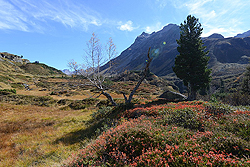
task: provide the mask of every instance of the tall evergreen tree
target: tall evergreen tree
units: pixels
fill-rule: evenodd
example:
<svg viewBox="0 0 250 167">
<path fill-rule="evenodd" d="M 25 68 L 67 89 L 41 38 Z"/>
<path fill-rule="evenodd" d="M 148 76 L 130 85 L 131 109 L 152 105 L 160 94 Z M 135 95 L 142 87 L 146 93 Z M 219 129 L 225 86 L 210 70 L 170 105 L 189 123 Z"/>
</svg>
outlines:
<svg viewBox="0 0 250 167">
<path fill-rule="evenodd" d="M 178 78 L 183 79 L 184 85 L 188 87 L 190 94 L 188 100 L 195 100 L 197 95 L 197 91 L 208 87 L 211 80 L 211 69 L 207 68 L 209 57 L 205 55 L 207 55 L 209 51 L 204 51 L 206 47 L 204 46 L 200 36 L 201 36 L 203 29 L 197 18 L 193 17 L 195 16 L 188 15 L 186 20 L 180 26 L 180 38 L 181 39 L 177 40 L 178 45 L 177 49 L 179 53 L 175 59 L 175 65 L 173 69 Z"/>
</svg>

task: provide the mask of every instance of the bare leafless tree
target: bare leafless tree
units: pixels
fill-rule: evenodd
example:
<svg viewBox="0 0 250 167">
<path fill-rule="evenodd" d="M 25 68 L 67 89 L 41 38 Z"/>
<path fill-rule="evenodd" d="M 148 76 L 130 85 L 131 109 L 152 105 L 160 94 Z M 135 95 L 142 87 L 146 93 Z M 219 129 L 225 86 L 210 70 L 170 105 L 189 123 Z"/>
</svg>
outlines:
<svg viewBox="0 0 250 167">
<path fill-rule="evenodd" d="M 109 67 L 109 69 L 110 71 L 113 64 L 113 60 L 112 60 L 117 54 L 116 50 L 116 46 L 113 42 L 112 38 L 110 37 L 108 41 L 106 46 L 106 50 L 108 57 Z"/>
<path fill-rule="evenodd" d="M 77 70 L 77 74 L 85 76 L 91 84 L 93 86 L 97 88 L 103 96 L 104 95 L 114 106 L 118 105 L 116 103 L 110 94 L 109 94 L 104 86 L 105 77 L 106 77 L 104 73 L 100 70 L 101 64 L 102 66 L 104 62 L 106 62 L 103 55 L 102 54 L 102 49 L 99 38 L 93 33 L 90 40 L 87 43 L 87 47 L 85 59 L 86 60 L 85 67 L 84 69 L 79 69 L 79 67 L 75 61 L 69 63 L 69 67 L 75 71 L 76 70 Z M 149 55 L 150 53 L 150 49 L 149 47 L 148 54 L 148 58 L 147 62 L 143 75 L 133 90 L 130 94 L 128 98 L 126 97 L 125 93 L 121 92 L 123 94 L 125 101 L 125 103 L 131 103 L 133 96 L 140 85 L 145 78 L 149 69 L 149 66 L 152 60 Z M 111 70 L 113 64 L 112 60 L 117 53 L 116 52 L 116 47 L 114 43 L 113 42 L 112 38 L 109 38 L 109 41 L 107 42 L 106 49 L 106 53 L 107 51 L 109 65 L 108 70 Z"/>
<path fill-rule="evenodd" d="M 74 75 L 78 75 L 79 71 L 80 71 L 82 66 L 79 64 L 73 59 L 68 62 L 68 66 L 72 71 L 73 69 Z"/>
</svg>

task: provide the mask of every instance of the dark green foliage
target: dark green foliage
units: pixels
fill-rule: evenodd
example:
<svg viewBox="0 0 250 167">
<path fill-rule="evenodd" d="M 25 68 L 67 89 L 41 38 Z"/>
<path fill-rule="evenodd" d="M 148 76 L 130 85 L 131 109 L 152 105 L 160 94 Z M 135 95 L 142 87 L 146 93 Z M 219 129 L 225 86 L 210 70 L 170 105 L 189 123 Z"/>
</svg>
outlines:
<svg viewBox="0 0 250 167">
<path fill-rule="evenodd" d="M 220 81 L 220 93 L 224 93 L 225 91 L 225 85 L 223 80 L 221 78 Z"/>
<path fill-rule="evenodd" d="M 184 85 L 191 89 L 190 91 L 191 93 L 189 99 L 192 100 L 196 99 L 196 92 L 203 88 L 207 88 L 211 80 L 211 70 L 207 68 L 209 57 L 205 55 L 207 55 L 209 51 L 204 51 L 206 47 L 204 46 L 200 36 L 203 29 L 198 21 L 198 19 L 193 16 L 189 15 L 183 25 L 181 22 L 180 31 L 180 38 L 181 39 L 177 40 L 178 45 L 177 49 L 180 54 L 175 58 L 175 65 L 173 69 L 178 78 L 183 79 Z"/>
<path fill-rule="evenodd" d="M 80 100 L 76 100 L 69 104 L 69 107 L 72 109 L 76 110 L 85 109 L 85 108 L 95 104 L 98 100 L 93 98 L 89 98 L 89 99 Z"/>
<path fill-rule="evenodd" d="M 242 85 L 242 91 L 245 93 L 250 95 L 250 66 L 248 66 L 246 72 L 245 71 Z"/>
<path fill-rule="evenodd" d="M 108 79 L 105 79 L 104 84 L 103 82 L 104 86 L 109 87 L 115 84 L 114 83 L 114 82 Z"/>
<path fill-rule="evenodd" d="M 166 116 L 165 119 L 165 123 L 170 124 L 175 124 L 175 125 L 190 129 L 198 130 L 203 131 L 202 124 L 202 123 L 199 119 L 198 115 L 196 111 L 193 111 L 193 109 L 186 108 L 184 109 L 177 110 L 175 111 L 170 113 L 170 115 Z"/>
<path fill-rule="evenodd" d="M 206 111 L 206 113 L 208 113 L 213 116 L 220 116 L 231 113 L 232 111 L 230 107 L 231 106 L 225 105 L 222 103 L 211 103 L 209 104 L 205 107 Z"/>
<path fill-rule="evenodd" d="M 4 89 L 0 90 L 0 92 L 1 95 L 5 95 L 12 94 L 10 93 L 16 94 L 16 90 L 14 89 Z"/>
<path fill-rule="evenodd" d="M 18 105 L 29 105 L 46 106 L 51 106 L 55 105 L 56 101 L 52 97 L 46 96 L 34 96 L 20 95 L 15 94 L 11 94 L 7 95 L 1 96 L 0 102 L 6 102 Z"/>
<path fill-rule="evenodd" d="M 14 88 L 23 89 L 24 87 L 23 83 L 12 83 L 10 84 L 12 88 Z"/>
<path fill-rule="evenodd" d="M 250 94 L 244 93 L 236 92 L 234 93 L 229 94 L 223 99 L 222 100 L 222 101 L 228 104 L 236 106 L 243 105 L 241 106 L 246 106 L 250 105 Z"/>
</svg>

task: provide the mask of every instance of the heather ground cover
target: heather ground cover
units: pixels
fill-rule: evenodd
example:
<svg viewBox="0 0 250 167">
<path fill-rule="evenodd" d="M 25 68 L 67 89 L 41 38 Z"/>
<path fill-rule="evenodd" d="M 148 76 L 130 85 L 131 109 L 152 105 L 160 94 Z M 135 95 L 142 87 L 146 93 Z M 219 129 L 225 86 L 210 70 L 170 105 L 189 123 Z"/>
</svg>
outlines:
<svg viewBox="0 0 250 167">
<path fill-rule="evenodd" d="M 93 120 L 103 122 L 108 119 L 109 124 L 105 128 L 101 128 L 102 132 L 98 131 L 100 135 L 77 154 L 72 156 L 65 162 L 64 166 L 177 166 L 250 166 L 250 144 L 249 140 L 250 132 L 250 112 L 249 108 L 235 107 L 218 103 L 212 103 L 197 101 L 185 102 L 160 104 L 148 103 L 141 105 L 134 106 L 134 108 L 122 110 L 122 107 L 112 108 L 103 108 L 93 115 Z"/>
</svg>

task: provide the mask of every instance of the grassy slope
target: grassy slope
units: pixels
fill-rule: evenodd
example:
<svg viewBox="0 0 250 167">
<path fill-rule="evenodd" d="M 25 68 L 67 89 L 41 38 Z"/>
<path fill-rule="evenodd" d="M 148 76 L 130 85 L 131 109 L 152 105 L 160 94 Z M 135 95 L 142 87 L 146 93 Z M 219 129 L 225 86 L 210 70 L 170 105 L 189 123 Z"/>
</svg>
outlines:
<svg viewBox="0 0 250 167">
<path fill-rule="evenodd" d="M 38 63 L 30 63 L 20 66 L 21 69 L 25 70 L 26 73 L 29 73 L 35 75 L 65 75 L 62 73 L 63 72 L 52 67 L 47 66 L 46 64 Z"/>
<path fill-rule="evenodd" d="M 22 83 L 29 84 L 34 84 L 34 80 L 35 81 L 42 76 L 48 77 L 55 76 L 65 76 L 62 72 L 54 68 L 48 66 L 44 64 L 38 64 L 32 63 L 26 64 L 22 64 L 11 61 L 5 58 L 1 58 L 0 61 L 0 88 L 5 89 L 17 88 L 21 88 L 23 87 Z"/>
</svg>

